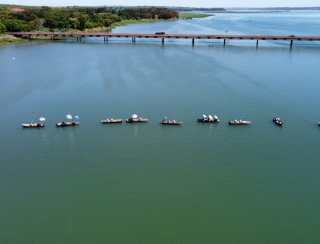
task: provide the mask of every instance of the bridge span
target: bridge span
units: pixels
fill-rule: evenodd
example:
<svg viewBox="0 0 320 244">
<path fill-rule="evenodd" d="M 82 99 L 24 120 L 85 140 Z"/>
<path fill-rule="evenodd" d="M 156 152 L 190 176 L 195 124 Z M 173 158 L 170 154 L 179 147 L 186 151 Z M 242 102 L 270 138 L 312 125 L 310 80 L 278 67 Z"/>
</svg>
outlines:
<svg viewBox="0 0 320 244">
<path fill-rule="evenodd" d="M 18 37 L 31 39 L 36 38 L 45 38 L 53 40 L 57 39 L 68 38 L 74 38 L 79 41 L 86 37 L 99 37 L 104 39 L 104 42 L 108 42 L 110 38 L 130 38 L 134 44 L 137 39 L 145 38 L 160 39 L 163 45 L 166 39 L 191 39 L 193 47 L 195 44 L 195 40 L 223 40 L 223 44 L 226 45 L 226 40 L 254 40 L 257 47 L 260 41 L 271 41 L 288 41 L 291 49 L 295 41 L 307 41 L 309 42 L 320 41 L 320 35 L 257 35 L 243 34 L 239 35 L 235 34 L 179 34 L 157 33 L 153 34 L 135 33 L 123 33 L 101 32 L 37 32 L 12 32 L 11 35 Z"/>
</svg>

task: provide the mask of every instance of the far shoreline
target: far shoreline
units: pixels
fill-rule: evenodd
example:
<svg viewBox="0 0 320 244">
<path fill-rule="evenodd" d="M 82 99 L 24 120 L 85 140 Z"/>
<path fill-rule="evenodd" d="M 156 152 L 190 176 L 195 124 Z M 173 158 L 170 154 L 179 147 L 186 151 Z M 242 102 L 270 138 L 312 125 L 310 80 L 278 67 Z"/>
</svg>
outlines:
<svg viewBox="0 0 320 244">
<path fill-rule="evenodd" d="M 179 12 L 179 18 L 165 20 L 161 19 L 133 19 L 123 20 L 115 23 L 110 26 L 112 27 L 101 27 L 89 29 L 86 29 L 82 32 L 109 32 L 119 27 L 121 27 L 138 24 L 147 24 L 152 23 L 165 22 L 183 20 L 190 20 L 202 18 L 206 18 L 212 16 L 213 16 L 213 14 L 209 14 L 197 12 L 191 12 L 187 11 L 189 12 Z M 29 42 L 35 40 L 44 40 L 51 41 L 51 39 L 47 38 L 48 39 L 42 38 L 35 38 L 31 40 L 23 38 L 16 37 L 8 34 L 6 33 L 2 33 L 4 34 L 0 34 L 0 47 L 19 44 Z M 71 29 L 72 30 L 66 30 L 67 33 L 67 31 L 74 32 L 79 32 L 79 30 L 75 30 Z"/>
</svg>

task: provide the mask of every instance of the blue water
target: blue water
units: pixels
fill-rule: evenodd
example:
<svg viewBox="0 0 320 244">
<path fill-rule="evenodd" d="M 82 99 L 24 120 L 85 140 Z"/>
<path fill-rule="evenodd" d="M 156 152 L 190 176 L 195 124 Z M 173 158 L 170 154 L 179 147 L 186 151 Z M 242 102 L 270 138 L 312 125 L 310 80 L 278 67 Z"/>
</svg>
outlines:
<svg viewBox="0 0 320 244">
<path fill-rule="evenodd" d="M 168 33 L 190 33 L 213 34 L 268 34 L 291 35 L 320 35 L 320 11 L 291 11 L 287 12 L 272 12 L 234 13 L 213 13 L 214 16 L 201 19 L 183 20 L 168 22 L 162 22 L 143 25 L 138 25 L 126 26 L 117 28 L 114 32 L 119 32 L 154 33 L 154 30 L 159 31 L 164 31 Z M 247 45 L 254 45 L 253 41 L 233 41 L 228 44 Z M 269 42 L 260 42 L 266 45 L 288 45 L 288 42 Z M 312 43 L 308 42 L 304 42 L 303 45 L 316 46 L 320 45 L 319 42 Z M 207 41 L 197 41 L 201 43 L 210 43 Z M 303 42 L 296 42 L 297 46 Z M 221 43 L 221 41 L 214 41 L 216 42 Z M 176 42 L 171 40 L 168 42 Z"/>
<path fill-rule="evenodd" d="M 242 244 L 320 244 L 319 228 L 320 224 L 320 166 L 319 161 L 320 129 L 317 125 L 320 115 L 319 46 L 296 46 L 291 50 L 284 44 L 264 42 L 258 49 L 248 44 L 229 42 L 225 49 L 219 42 L 198 42 L 194 49 L 188 41 L 170 41 L 163 46 L 156 40 L 139 40 L 136 44 L 115 40 L 108 44 L 96 39 L 88 39 L 81 43 L 72 41 L 36 42 L 0 47 L 0 243 L 11 244 L 89 244 L 119 244 L 170 243 L 193 244 L 197 243 Z M 126 26 L 114 30 L 121 32 L 186 32 L 221 33 L 224 29 L 236 33 L 273 33 L 280 25 L 283 32 L 309 34 L 318 33 L 319 13 L 266 13 L 262 14 L 221 14 L 205 19 Z M 149 124 L 138 125 L 102 126 L 98 121 L 108 116 L 126 118 L 133 112 L 151 119 Z M 55 123 L 64 119 L 68 113 L 81 115 L 81 125 L 77 128 L 56 128 Z M 20 123 L 40 117 L 47 116 L 47 127 L 40 130 L 22 130 Z M 222 121 L 217 125 L 200 125 L 195 120 L 203 113 L 217 113 Z M 164 116 L 184 121 L 182 128 L 165 128 L 158 124 Z M 232 119 L 248 119 L 253 121 L 252 126 L 239 128 L 229 127 L 227 122 Z M 285 128 L 275 127 L 271 120 L 277 114 L 285 120 Z M 299 24 L 307 28 L 294 27 L 298 19 Z"/>
</svg>

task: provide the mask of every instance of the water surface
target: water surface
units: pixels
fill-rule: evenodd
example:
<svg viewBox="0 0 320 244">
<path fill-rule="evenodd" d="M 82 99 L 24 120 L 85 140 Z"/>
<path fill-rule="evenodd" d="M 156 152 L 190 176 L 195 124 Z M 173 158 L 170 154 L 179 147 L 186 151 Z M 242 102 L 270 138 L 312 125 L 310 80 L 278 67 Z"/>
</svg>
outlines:
<svg viewBox="0 0 320 244">
<path fill-rule="evenodd" d="M 143 42 L 132 45 L 123 42 L 104 44 L 100 41 L 88 40 L 84 43 L 63 42 L 26 44 L 0 48 L 0 107 L 1 111 L 0 146 L 0 243 L 66 243 L 70 244 L 105 243 L 279 243 L 284 244 L 319 243 L 318 229 L 320 216 L 319 175 L 319 128 L 315 125 L 319 119 L 319 49 L 315 47 L 296 47 L 290 52 L 287 46 L 266 45 L 260 48 L 237 46 L 222 47 L 205 43 L 194 48 L 184 43 L 169 43 L 165 46 Z M 185 25 L 214 26 L 210 19 L 121 27 L 134 31 L 145 28 L 151 32 L 170 27 L 181 32 L 188 31 Z M 152 119 L 147 125 L 100 126 L 98 121 L 106 116 L 125 117 L 134 112 Z M 81 127 L 58 129 L 53 125 L 68 113 L 81 115 Z M 19 126 L 22 122 L 45 115 L 49 120 L 44 130 L 22 130 Z M 218 114 L 223 121 L 218 125 L 199 125 L 194 120 L 204 112 Z M 163 128 L 157 123 L 164 115 L 186 122 L 182 128 Z M 250 119 L 255 123 L 246 128 L 230 128 L 225 122 L 237 118 Z M 271 117 L 279 114 L 287 123 L 283 129 L 272 126 Z M 287 23 L 291 18 L 284 17 Z"/>
</svg>

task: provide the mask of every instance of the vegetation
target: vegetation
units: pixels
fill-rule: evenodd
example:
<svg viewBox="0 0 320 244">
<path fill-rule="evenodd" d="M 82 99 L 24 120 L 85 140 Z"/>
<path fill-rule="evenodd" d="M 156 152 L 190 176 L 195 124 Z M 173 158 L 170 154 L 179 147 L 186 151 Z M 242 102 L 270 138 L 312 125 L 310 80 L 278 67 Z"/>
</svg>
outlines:
<svg viewBox="0 0 320 244">
<path fill-rule="evenodd" d="M 118 22 L 114 23 L 110 26 L 113 28 L 115 28 L 121 26 L 132 24 L 150 23 L 157 21 L 156 19 L 125 19 Z"/>
<path fill-rule="evenodd" d="M 205 18 L 210 16 L 212 15 L 204 13 L 188 12 L 180 12 L 179 14 L 179 18 L 182 19 L 186 19 L 201 18 Z"/>
<path fill-rule="evenodd" d="M 6 27 L 1 21 L 0 23 L 0 34 L 5 32 L 6 31 Z"/>
<path fill-rule="evenodd" d="M 178 18 L 178 14 L 176 11 L 165 8 L 155 7 L 133 7 L 129 8 L 93 7 L 68 7 L 62 8 L 40 7 L 27 7 L 5 6 L 0 6 L 0 32 L 2 31 L 13 32 L 47 30 L 53 31 L 57 30 L 61 31 L 72 30 L 77 30 L 82 31 L 88 29 L 97 29 L 106 28 L 110 30 L 113 26 L 121 25 L 134 22 L 142 22 L 162 19 L 164 20 Z"/>
</svg>

